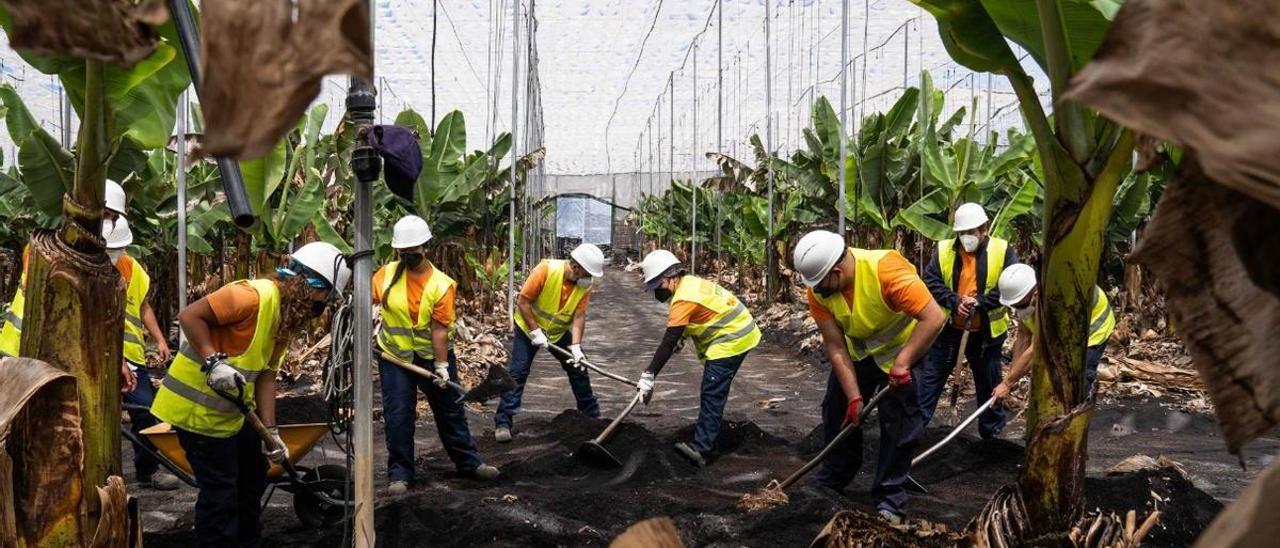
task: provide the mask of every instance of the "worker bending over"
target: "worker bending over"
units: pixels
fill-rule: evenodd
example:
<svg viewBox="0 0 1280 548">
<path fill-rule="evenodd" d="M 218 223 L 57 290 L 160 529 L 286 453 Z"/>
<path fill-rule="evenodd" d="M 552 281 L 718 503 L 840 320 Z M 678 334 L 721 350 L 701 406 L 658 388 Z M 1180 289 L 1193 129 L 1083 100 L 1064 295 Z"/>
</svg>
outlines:
<svg viewBox="0 0 1280 548">
<path fill-rule="evenodd" d="M 880 449 L 872 492 L 873 501 L 883 518 L 891 520 L 904 518 L 907 499 L 905 485 L 923 428 L 916 392 L 913 387 L 911 369 L 922 361 L 946 319 L 913 266 L 894 250 L 868 250 L 846 247 L 841 235 L 819 229 L 804 236 L 794 249 L 794 264 L 807 290 L 810 313 L 818 326 L 832 367 L 823 404 L 824 441 L 829 444 L 846 424 L 856 420 L 864 400 L 868 400 L 884 385 L 891 391 L 879 401 Z M 853 480 L 862 462 L 862 437 L 860 429 L 845 439 L 823 462 L 816 481 L 839 492 Z"/>
<path fill-rule="evenodd" d="M 435 373 L 435 380 L 430 380 L 380 357 L 379 368 L 388 454 L 389 492 L 394 495 L 406 492 L 414 478 L 414 438 L 418 389 L 424 393 L 431 409 L 442 445 L 460 473 L 477 479 L 492 480 L 499 476 L 499 470 L 481 460 L 466 422 L 465 409 L 447 382 L 458 380 L 456 357 L 451 346 L 454 331 L 456 282 L 425 258 L 426 245 L 432 237 L 425 219 L 410 215 L 399 220 L 393 228 L 392 247 L 397 250 L 398 260 L 390 262 L 375 273 L 372 280 L 373 302 L 381 304 L 382 325 L 376 341 L 381 350 L 405 362 L 414 363 Z"/>
<path fill-rule="evenodd" d="M 174 427 L 200 487 L 195 509 L 195 531 L 201 547 L 259 546 L 261 505 L 269 461 L 280 464 L 289 458 L 287 449 L 269 451 L 228 395 L 255 411 L 282 449 L 275 415 L 276 373 L 291 340 L 300 335 L 311 321 L 323 314 L 331 298 L 344 290 L 352 274 L 339 250 L 326 242 L 307 243 L 292 254 L 288 266 L 265 278 L 233 282 L 191 304 L 179 313 L 179 323 L 187 338 L 156 395 L 151 413 Z"/>
<path fill-rule="evenodd" d="M 680 442 L 674 445 L 677 452 L 697 466 L 703 467 L 714 450 L 732 381 L 748 353 L 759 344 L 761 334 L 751 314 L 737 297 L 713 282 L 688 274 L 684 265 L 668 250 L 655 250 L 642 260 L 642 271 L 646 290 L 652 290 L 658 302 L 669 303 L 667 328 L 659 347 L 637 385 L 642 399 L 647 404 L 654 388 L 655 379 L 685 336 L 693 340 L 698 358 L 704 365 L 699 412 L 692 443 Z"/>
<path fill-rule="evenodd" d="M 25 300 L 24 292 L 30 252 L 29 243 L 23 250 L 23 268 L 18 287 L 7 311 L 0 319 L 4 324 L 0 331 L 0 356 L 19 356 Z M 104 233 L 115 225 L 116 220 L 124 218 L 126 197 L 123 188 L 116 182 L 108 179 L 105 183 L 104 196 L 105 206 L 103 224 Z"/>
<path fill-rule="evenodd" d="M 926 266 L 923 278 L 935 300 L 951 318 L 932 346 L 925 361 L 913 373 L 917 388 L 923 424 L 927 426 L 950 376 L 957 363 L 963 331 L 970 330 L 964 350 L 974 380 L 977 405 L 986 402 L 1002 377 L 1002 349 L 1008 326 L 1007 309 L 1000 304 L 996 281 L 1004 267 L 1019 262 L 1016 254 L 1005 239 L 988 236 L 988 216 L 978 203 L 965 203 L 956 210 L 952 227 L 959 237 L 938 242 L 936 253 Z M 1005 410 L 999 405 L 994 405 L 979 416 L 979 433 L 984 440 L 998 436 L 1006 423 Z"/>
<path fill-rule="evenodd" d="M 1030 370 L 1031 361 L 1034 356 L 1036 321 L 1034 313 L 1038 291 L 1035 270 L 1027 264 L 1016 264 L 1008 267 L 1001 274 L 998 281 L 1001 302 L 1012 310 L 1020 325 L 1014 344 L 1013 352 L 1014 358 L 1007 375 L 1001 383 L 995 387 L 992 395 L 1000 401 L 1010 393 L 1012 387 Z M 1089 327 L 1086 343 L 1085 366 L 1085 389 L 1090 399 L 1094 394 L 1098 367 L 1107 342 L 1115 327 L 1115 316 L 1105 292 L 1095 285 L 1090 301 Z"/>
<path fill-rule="evenodd" d="M 495 439 L 500 442 L 511 442 L 513 419 L 520 409 L 522 396 L 533 360 L 538 351 L 552 344 L 569 350 L 571 358 L 555 355 L 567 375 L 579 411 L 590 418 L 599 417 L 599 408 L 585 365 L 579 362 L 585 358 L 581 345 L 586 323 L 586 312 L 594 280 L 603 276 L 604 256 L 599 248 L 591 244 L 581 244 L 571 252 L 569 260 L 544 260 L 533 269 L 518 295 L 514 321 L 517 327 L 512 346 L 509 372 L 517 386 L 503 395 L 495 415 Z"/>
<path fill-rule="evenodd" d="M 160 328 L 148 300 L 150 277 L 141 264 L 127 254 L 126 248 L 133 240 L 132 232 L 124 217 L 112 223 L 103 223 L 103 234 L 106 244 L 106 253 L 121 275 L 125 283 L 123 338 L 123 357 L 128 375 L 123 398 L 124 403 L 147 409 L 152 405 L 155 395 L 147 365 L 144 343 L 144 328 L 156 342 L 160 361 L 167 364 L 171 353 L 164 334 Z M 159 469 L 160 462 L 148 452 L 135 444 L 133 453 L 136 481 L 158 490 L 175 490 L 181 484 L 175 476 Z M 151 444 L 140 432 L 158 423 L 157 419 L 146 409 L 128 409 L 131 431 L 143 444 Z"/>
</svg>

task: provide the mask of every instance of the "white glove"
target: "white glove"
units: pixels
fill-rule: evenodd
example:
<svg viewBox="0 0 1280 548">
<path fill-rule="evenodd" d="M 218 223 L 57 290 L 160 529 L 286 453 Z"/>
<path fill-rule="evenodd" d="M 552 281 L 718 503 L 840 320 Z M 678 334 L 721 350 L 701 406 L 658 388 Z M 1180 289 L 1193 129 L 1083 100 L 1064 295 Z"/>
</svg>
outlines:
<svg viewBox="0 0 1280 548">
<path fill-rule="evenodd" d="M 542 329 L 536 329 L 529 334 L 530 342 L 535 346 L 545 349 L 549 346 L 549 341 Z"/>
<path fill-rule="evenodd" d="M 586 368 L 584 361 L 586 357 L 581 348 L 581 344 L 572 344 L 569 348 L 572 354 L 572 359 L 568 362 L 579 370 L 585 372 Z"/>
<path fill-rule="evenodd" d="M 289 453 L 287 447 L 282 440 L 280 436 L 278 427 L 268 427 L 268 430 L 275 446 L 280 449 L 272 450 L 265 442 L 262 451 L 269 461 L 276 464 L 281 464 L 289 459 Z"/>
<path fill-rule="evenodd" d="M 245 377 L 225 361 L 219 361 L 210 371 L 207 378 L 208 385 L 216 391 L 230 394 L 234 394 L 237 389 L 245 384 Z"/>
<path fill-rule="evenodd" d="M 647 405 L 651 397 L 655 382 L 655 375 L 649 372 L 645 372 L 641 376 L 637 385 L 642 401 Z"/>
<path fill-rule="evenodd" d="M 434 372 L 436 377 L 433 381 L 436 386 L 442 388 L 446 388 L 450 378 L 448 368 L 450 364 L 446 361 L 436 361 L 434 364 Z"/>
</svg>

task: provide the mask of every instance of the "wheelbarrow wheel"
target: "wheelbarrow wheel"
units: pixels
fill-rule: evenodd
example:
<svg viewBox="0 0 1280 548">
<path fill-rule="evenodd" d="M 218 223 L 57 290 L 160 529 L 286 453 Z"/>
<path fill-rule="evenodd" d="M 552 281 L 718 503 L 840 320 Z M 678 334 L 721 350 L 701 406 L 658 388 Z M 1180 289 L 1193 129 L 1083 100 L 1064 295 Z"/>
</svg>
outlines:
<svg viewBox="0 0 1280 548">
<path fill-rule="evenodd" d="M 303 525 L 310 528 L 316 528 L 325 527 L 340 522 L 345 516 L 345 508 L 340 505 L 328 504 L 315 493 L 304 489 L 294 493 L 294 506 L 295 514 Z M 303 476 L 302 481 L 330 480 L 334 487 L 323 492 L 332 499 L 343 500 L 347 495 L 342 486 L 348 480 L 348 472 L 345 466 L 330 464 L 325 464 L 313 469 L 307 470 Z"/>
</svg>

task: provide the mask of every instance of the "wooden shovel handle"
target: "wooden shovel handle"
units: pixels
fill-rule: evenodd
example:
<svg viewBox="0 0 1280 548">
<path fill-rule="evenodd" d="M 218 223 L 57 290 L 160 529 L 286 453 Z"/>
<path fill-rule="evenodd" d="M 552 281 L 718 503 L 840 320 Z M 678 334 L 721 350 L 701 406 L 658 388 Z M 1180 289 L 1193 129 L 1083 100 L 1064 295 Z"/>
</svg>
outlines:
<svg viewBox="0 0 1280 548">
<path fill-rule="evenodd" d="M 603 444 L 618 426 L 621 422 L 635 407 L 641 401 L 641 393 L 637 392 L 636 396 L 632 399 L 628 406 L 607 426 L 605 430 L 594 439 L 594 443 Z"/>
</svg>

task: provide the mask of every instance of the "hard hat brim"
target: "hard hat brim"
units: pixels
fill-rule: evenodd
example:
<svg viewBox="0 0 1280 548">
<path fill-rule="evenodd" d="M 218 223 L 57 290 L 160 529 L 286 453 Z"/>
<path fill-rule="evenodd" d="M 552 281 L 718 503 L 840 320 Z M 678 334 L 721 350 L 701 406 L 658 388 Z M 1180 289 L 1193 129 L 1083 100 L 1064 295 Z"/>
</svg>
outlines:
<svg viewBox="0 0 1280 548">
<path fill-rule="evenodd" d="M 990 219 L 983 219 L 982 221 L 976 224 L 968 223 L 963 224 L 957 223 L 953 225 L 953 231 L 960 232 L 974 229 L 982 226 L 988 223 Z"/>
<path fill-rule="evenodd" d="M 405 241 L 397 242 L 393 241 L 390 246 L 394 249 L 405 249 L 419 246 L 424 245 L 430 241 L 431 237 L 429 236 L 419 242 L 403 242 Z"/>
<path fill-rule="evenodd" d="M 1033 285 L 1013 297 L 1014 298 L 1006 299 L 1002 294 L 998 300 L 1003 306 L 1012 307 L 1025 299 L 1028 294 L 1036 287 Z"/>
</svg>

